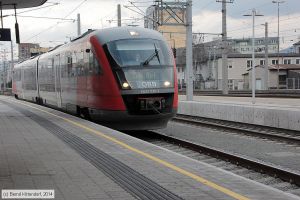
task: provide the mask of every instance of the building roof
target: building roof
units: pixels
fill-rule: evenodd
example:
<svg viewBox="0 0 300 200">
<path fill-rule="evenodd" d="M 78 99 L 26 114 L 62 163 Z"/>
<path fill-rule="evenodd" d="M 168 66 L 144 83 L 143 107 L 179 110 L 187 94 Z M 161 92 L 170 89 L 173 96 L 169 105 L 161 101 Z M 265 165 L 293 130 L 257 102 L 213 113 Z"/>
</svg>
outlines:
<svg viewBox="0 0 300 200">
<path fill-rule="evenodd" d="M 298 64 L 279 64 L 279 70 L 300 70 L 300 65 Z M 269 70 L 277 70 L 277 65 L 269 65 Z"/>
<path fill-rule="evenodd" d="M 252 54 L 242 54 L 238 53 L 240 54 L 230 54 L 229 53 L 228 58 L 252 58 Z M 300 54 L 294 53 L 279 53 L 279 57 L 300 57 Z M 265 56 L 265 54 L 255 54 L 255 58 L 264 58 Z M 271 57 L 276 57 L 274 58 L 278 57 L 277 53 L 271 53 L 273 54 L 268 54 L 269 59 Z"/>
<path fill-rule="evenodd" d="M 1 0 L 2 6 L 2 8 L 3 10 L 8 9 L 14 9 L 14 7 L 13 5 L 15 4 L 17 9 L 25 8 L 36 7 L 44 4 L 47 0 Z"/>
<path fill-rule="evenodd" d="M 296 64 L 279 64 L 278 67 L 279 65 L 279 70 L 300 70 L 300 65 Z M 269 70 L 278 70 L 277 65 L 269 65 Z M 247 69 L 247 71 L 249 71 L 241 75 L 245 75 L 249 73 L 250 70 L 251 72 L 252 68 Z M 260 67 L 262 68 L 265 66 L 263 65 L 257 65 L 256 68 Z"/>
</svg>

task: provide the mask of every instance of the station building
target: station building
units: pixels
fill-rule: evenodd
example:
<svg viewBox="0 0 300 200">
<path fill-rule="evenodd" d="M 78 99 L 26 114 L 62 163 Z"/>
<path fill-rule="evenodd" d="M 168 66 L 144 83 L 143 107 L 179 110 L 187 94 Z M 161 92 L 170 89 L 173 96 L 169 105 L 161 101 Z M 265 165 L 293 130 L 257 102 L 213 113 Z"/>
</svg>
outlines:
<svg viewBox="0 0 300 200">
<path fill-rule="evenodd" d="M 300 64 L 280 64 L 278 65 L 269 65 L 268 72 L 268 87 L 271 89 L 276 89 L 278 84 L 279 89 L 300 89 Z M 256 87 L 257 89 L 261 89 L 262 82 L 264 79 L 264 65 L 257 65 L 256 68 Z M 251 89 L 252 69 L 253 68 L 250 68 L 247 73 L 243 74 L 244 78 L 244 87 L 247 88 Z M 299 63 L 299 59 L 296 59 L 298 62 Z"/>
<path fill-rule="evenodd" d="M 300 80 L 298 76 L 294 76 L 290 70 L 294 70 L 293 73 L 300 73 L 298 71 L 300 67 L 300 53 L 279 53 L 279 69 L 280 73 L 277 73 L 277 67 L 278 59 L 277 54 L 273 54 L 269 54 L 268 63 L 269 61 L 269 89 L 277 88 L 277 81 L 280 81 L 280 88 L 300 89 L 299 87 L 291 85 L 293 81 L 299 82 Z M 193 60 L 193 65 L 194 83 L 195 89 L 222 89 L 222 56 L 219 54 L 204 61 Z M 228 55 L 228 82 L 230 90 L 243 90 L 252 89 L 249 85 L 249 78 L 248 74 L 252 67 L 252 54 L 235 54 L 233 53 Z M 183 57 L 177 58 L 177 67 L 179 87 L 185 86 L 185 56 Z M 255 66 L 259 66 L 263 71 L 263 67 L 265 64 L 265 59 L 263 54 L 257 54 L 255 58 Z M 257 84 L 256 89 L 262 89 L 263 74 L 258 69 L 256 81 Z M 251 74 L 250 79 L 251 81 Z"/>
</svg>

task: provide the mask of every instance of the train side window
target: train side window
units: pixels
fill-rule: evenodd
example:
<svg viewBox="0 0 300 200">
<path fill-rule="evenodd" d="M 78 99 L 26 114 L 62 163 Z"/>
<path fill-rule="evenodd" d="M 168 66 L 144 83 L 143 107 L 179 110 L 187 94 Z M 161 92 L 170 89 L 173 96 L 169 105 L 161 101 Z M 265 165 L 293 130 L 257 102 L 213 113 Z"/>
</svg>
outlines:
<svg viewBox="0 0 300 200">
<path fill-rule="evenodd" d="M 60 60 L 61 73 L 61 76 L 62 78 L 67 77 L 67 70 L 65 56 L 62 52 Z"/>
<path fill-rule="evenodd" d="M 71 77 L 74 77 L 78 75 L 77 72 L 77 66 L 78 62 L 77 64 L 77 58 L 76 51 L 75 51 L 73 52 L 72 53 L 72 66 L 71 73 Z"/>
<path fill-rule="evenodd" d="M 68 77 L 71 77 L 72 69 L 72 58 L 69 54 L 67 57 L 67 71 Z"/>
<path fill-rule="evenodd" d="M 89 74 L 91 75 L 95 75 L 102 74 L 102 67 L 101 67 L 99 62 L 96 57 L 94 51 L 94 49 L 91 49 L 93 50 L 89 52 Z"/>
<path fill-rule="evenodd" d="M 77 72 L 78 76 L 83 76 L 87 73 L 85 73 L 84 64 L 84 53 L 82 49 L 81 51 L 77 52 L 77 67 L 76 65 L 77 69 Z"/>
<path fill-rule="evenodd" d="M 14 76 L 14 80 L 17 81 L 21 81 L 21 71 L 22 70 L 18 69 L 14 71 L 14 75 L 12 76 Z"/>
<path fill-rule="evenodd" d="M 54 60 L 53 58 L 49 58 L 48 61 L 47 66 L 48 76 L 49 74 L 48 79 L 51 83 L 54 82 L 54 76 L 55 78 L 54 74 L 55 76 L 54 71 Z"/>
</svg>

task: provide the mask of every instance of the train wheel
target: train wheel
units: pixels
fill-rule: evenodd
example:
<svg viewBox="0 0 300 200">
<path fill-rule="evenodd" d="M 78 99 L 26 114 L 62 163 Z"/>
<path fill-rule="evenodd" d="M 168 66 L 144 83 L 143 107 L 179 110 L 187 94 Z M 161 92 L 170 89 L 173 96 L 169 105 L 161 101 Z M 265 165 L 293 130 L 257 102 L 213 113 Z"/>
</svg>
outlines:
<svg viewBox="0 0 300 200">
<path fill-rule="evenodd" d="M 81 108 L 81 114 L 84 116 L 82 117 L 88 120 L 90 120 L 90 117 L 88 108 Z"/>
<path fill-rule="evenodd" d="M 77 116 L 82 117 L 80 118 L 88 119 L 89 121 L 90 117 L 88 108 L 83 108 L 79 106 L 77 106 Z"/>
<path fill-rule="evenodd" d="M 41 98 L 39 98 L 39 104 L 42 105 L 43 105 L 43 99 Z"/>
</svg>

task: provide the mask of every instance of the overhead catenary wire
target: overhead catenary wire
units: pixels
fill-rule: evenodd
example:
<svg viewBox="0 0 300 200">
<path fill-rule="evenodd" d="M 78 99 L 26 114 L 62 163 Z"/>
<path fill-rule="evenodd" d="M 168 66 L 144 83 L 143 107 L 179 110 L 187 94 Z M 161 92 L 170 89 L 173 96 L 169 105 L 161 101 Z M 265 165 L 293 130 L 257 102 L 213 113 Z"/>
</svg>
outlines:
<svg viewBox="0 0 300 200">
<path fill-rule="evenodd" d="M 251 28 L 249 23 L 249 26 L 250 27 L 246 26 L 248 27 L 243 27 L 231 30 L 227 31 L 231 33 L 234 32 L 242 32 L 246 30 L 250 30 Z M 292 20 L 298 18 L 300 18 L 300 16 L 296 16 L 294 17 L 290 17 L 279 20 L 282 21 L 280 22 L 285 21 Z M 268 24 L 274 24 L 278 22 L 272 22 Z M 255 28 L 260 27 L 260 25 L 256 25 L 255 27 L 257 27 Z M 257 28 L 259 29 L 263 29 L 264 28 Z M 247 25 L 248 25 L 248 22 L 247 24 L 244 25 Z"/>
<path fill-rule="evenodd" d="M 57 23 L 52 25 L 46 29 L 31 37 L 26 40 L 29 40 L 37 36 L 42 34 L 47 31 L 53 28 L 62 23 L 64 23 L 60 21 L 65 21 L 65 17 L 66 18 L 72 14 L 77 9 L 88 0 L 84 0 L 82 1 L 78 1 L 79 4 L 62 18 L 58 19 Z M 133 12 L 139 11 L 136 7 L 135 9 L 132 7 L 150 6 L 152 5 L 154 1 L 152 0 L 129 0 L 127 4 L 127 6 L 134 10 Z M 208 0 L 204 1 L 194 1 L 193 5 L 198 5 L 197 9 L 201 8 L 202 10 L 212 5 L 216 1 L 214 0 Z M 246 26 L 247 25 L 242 25 L 240 29 L 239 26 L 232 28 L 231 26 L 231 30 L 228 30 L 229 34 L 232 35 L 237 35 L 241 32 L 245 32 L 245 30 L 250 30 L 250 28 L 244 26 Z M 260 3 L 259 5 L 255 6 L 257 8 L 272 5 L 271 3 Z M 54 4 L 57 5 L 59 1 L 55 2 L 48 2 L 46 3 L 51 3 L 51 5 L 44 6 L 45 9 L 47 7 L 52 8 Z M 131 19 L 135 21 L 135 22 L 139 20 L 143 20 L 143 18 L 138 16 L 138 19 Z M 291 20 L 295 18 L 296 17 L 289 16 L 287 20 Z M 258 30 L 262 30 L 264 29 L 258 26 L 257 25 Z M 24 12 L 27 12 L 28 12 L 36 9 L 32 9 Z M 129 3 L 132 2 L 135 6 Z M 22 12 L 21 12 L 17 14 L 19 14 L 24 13 Z M 129 19 L 128 18 L 127 22 L 131 20 Z M 141 8 L 142 11 L 145 8 Z M 103 16 L 101 20 L 105 18 Z M 282 21 L 286 19 L 284 19 L 279 20 Z M 139 13 L 137 14 L 143 14 L 141 13 L 143 12 Z M 45 19 L 48 17 L 44 17 Z M 112 13 L 108 14 L 111 15 Z M 39 8 L 40 9 L 44 7 Z M 60 1 L 63 2 L 65 1 Z M 110 20 L 113 21 L 115 20 Z M 238 30 L 235 29 L 237 28 Z"/>
<path fill-rule="evenodd" d="M 44 19 L 58 20 L 71 21 L 75 22 L 77 20 L 73 19 L 62 18 L 54 17 L 49 17 L 35 16 L 31 16 L 17 15 L 17 17 L 31 18 Z"/>
<path fill-rule="evenodd" d="M 61 22 L 63 21 L 58 21 L 56 24 L 52 25 L 49 27 L 40 32 L 29 38 L 24 41 L 28 41 L 47 31 L 51 29 L 64 22 L 66 21 Z M 74 12 L 86 2 L 88 0 L 84 0 L 82 1 L 73 9 L 66 15 L 61 19 L 59 20 L 65 19 L 69 16 Z"/>
<path fill-rule="evenodd" d="M 52 7 L 60 4 L 58 3 L 53 3 L 53 4 L 46 6 L 36 8 L 28 10 L 22 11 L 23 12 L 18 12 L 17 15 L 28 12 L 32 12 L 33 11 L 42 9 Z M 3 18 L 13 16 L 16 14 L 10 14 L 8 15 L 3 15 Z"/>
</svg>

